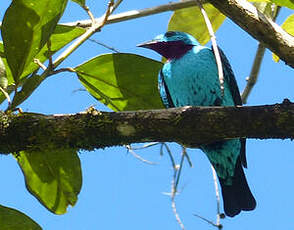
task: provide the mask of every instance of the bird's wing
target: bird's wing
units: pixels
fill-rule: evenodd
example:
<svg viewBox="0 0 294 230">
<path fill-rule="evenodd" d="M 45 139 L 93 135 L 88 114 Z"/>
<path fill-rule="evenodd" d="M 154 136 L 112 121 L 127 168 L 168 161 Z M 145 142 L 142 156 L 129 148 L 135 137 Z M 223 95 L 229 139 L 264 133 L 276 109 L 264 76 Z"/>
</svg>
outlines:
<svg viewBox="0 0 294 230">
<path fill-rule="evenodd" d="M 242 105 L 242 101 L 239 89 L 233 72 L 230 64 L 227 58 L 221 48 L 218 47 L 218 48 L 220 55 L 223 68 L 224 76 L 224 80 L 228 83 L 234 102 L 235 105 Z M 240 138 L 241 144 L 241 149 L 240 154 L 242 165 L 246 168 L 247 168 L 246 151 L 245 147 L 246 145 L 246 139 L 244 138 Z M 211 47 L 212 52 L 213 51 L 213 47 Z"/>
<path fill-rule="evenodd" d="M 165 80 L 164 82 L 164 78 L 162 70 L 159 72 L 158 81 L 158 87 L 161 99 L 163 103 L 166 108 L 171 108 L 175 107 L 170 94 L 167 86 Z"/>
<path fill-rule="evenodd" d="M 230 88 L 235 105 L 242 105 L 242 102 L 238 86 L 233 72 L 230 64 L 227 58 L 222 50 L 218 47 L 220 55 L 223 68 L 224 75 L 224 79 L 228 84 Z M 210 48 L 213 50 L 213 47 Z"/>
</svg>

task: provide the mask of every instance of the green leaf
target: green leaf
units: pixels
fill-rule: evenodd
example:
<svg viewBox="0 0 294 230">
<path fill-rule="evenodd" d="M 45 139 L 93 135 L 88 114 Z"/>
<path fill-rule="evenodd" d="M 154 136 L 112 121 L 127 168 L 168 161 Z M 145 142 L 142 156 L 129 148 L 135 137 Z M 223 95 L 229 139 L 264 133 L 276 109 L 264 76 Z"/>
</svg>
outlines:
<svg viewBox="0 0 294 230">
<path fill-rule="evenodd" d="M 17 92 L 13 98 L 11 106 L 11 108 L 15 108 L 28 98 L 34 91 L 42 82 L 45 78 L 39 75 L 35 74 L 30 77 L 26 79 L 20 91 Z"/>
<path fill-rule="evenodd" d="M 82 178 L 80 161 L 75 150 L 65 149 L 67 150 L 46 150 L 38 152 L 20 152 L 17 156 L 18 165 L 20 166 L 25 177 L 26 186 L 29 192 L 33 195 L 50 211 L 56 214 L 65 214 L 68 205 L 72 206 L 76 203 L 78 195 L 80 191 L 82 183 Z"/>
<path fill-rule="evenodd" d="M 293 14 L 289 16 L 281 26 L 286 32 L 293 36 L 294 36 L 294 14 Z M 272 56 L 273 54 L 273 59 L 276 63 L 277 62 L 279 61 L 279 57 L 275 54 L 273 52 Z"/>
<path fill-rule="evenodd" d="M 208 32 L 207 27 L 204 20 L 199 7 L 192 7 L 184 9 L 176 10 L 173 14 L 169 22 L 168 29 L 170 31 L 179 31 L 186 32 L 192 35 L 197 39 L 200 44 L 204 45 L 210 40 L 210 36 Z M 210 4 L 204 4 L 204 8 L 211 22 L 214 32 L 221 26 L 226 17 Z"/>
<path fill-rule="evenodd" d="M 155 109 L 164 108 L 161 101 L 157 88 L 157 78 L 159 71 L 162 67 L 162 63 L 157 61 L 133 54 L 115 53 L 113 54 L 106 54 L 96 57 L 77 67 L 75 69 L 81 82 L 92 96 L 115 111 L 147 109 Z"/>
<path fill-rule="evenodd" d="M 72 41 L 86 32 L 86 29 L 81 28 L 77 27 L 62 25 L 57 25 L 53 33 L 50 38 L 51 45 L 50 50 L 50 54 L 47 45 L 45 45 L 35 57 L 35 58 L 39 59 L 42 63 L 49 59 L 50 55 L 51 56 L 68 44 Z M 8 66 L 4 53 L 3 44 L 0 43 L 0 55 L 2 58 L 7 70 L 8 85 L 14 83 L 14 81 L 9 67 Z M 33 62 L 30 62 L 22 74 L 19 80 L 23 79 L 30 74 L 35 71 L 39 68 L 39 66 Z"/>
<path fill-rule="evenodd" d="M 14 84 L 14 80 L 12 76 L 12 74 L 6 59 L 4 52 L 4 46 L 1 42 L 0 44 L 0 55 L 5 67 L 6 72 L 6 76 L 8 80 L 8 85 L 10 85 Z"/>
<path fill-rule="evenodd" d="M 287 7 L 291 9 L 294 9 L 294 0 L 271 0 L 271 2 L 277 4 L 279 6 Z"/>
<path fill-rule="evenodd" d="M 87 0 L 72 0 L 72 1 L 77 3 L 81 6 L 83 6 L 81 7 L 85 6 L 85 1 Z"/>
<path fill-rule="evenodd" d="M 30 230 L 41 230 L 42 228 L 34 221 L 29 217 L 23 213 L 17 210 L 0 205 L 0 222 L 1 230 L 25 230 L 23 229 Z"/>
<path fill-rule="evenodd" d="M 259 2 L 257 3 L 261 2 L 265 2 L 266 3 L 271 2 L 271 0 L 247 0 L 250 2 Z"/>
<path fill-rule="evenodd" d="M 30 0 L 14 0 L 5 13 L 1 29 L 4 46 L 5 54 L 15 82 L 18 83 L 20 77 L 25 69 L 33 60 L 35 56 L 42 48 L 46 44 L 54 30 L 59 20 L 62 15 L 67 3 L 67 0 L 44 0 L 40 1 Z"/>
<path fill-rule="evenodd" d="M 254 2 L 253 4 L 258 10 L 269 18 L 273 19 L 273 18 L 276 14 L 277 7 L 273 8 L 273 4 L 272 3 L 264 2 Z"/>
<path fill-rule="evenodd" d="M 39 59 L 42 62 L 46 61 L 49 57 L 58 51 L 76 38 L 82 35 L 86 30 L 82 28 L 73 27 L 69 26 L 61 25 L 57 25 L 55 30 L 50 39 L 51 41 L 50 54 L 46 45 L 41 50 L 36 56 L 35 58 Z M 41 83 L 46 78 L 41 78 L 41 76 L 34 75 L 26 79 L 25 77 L 35 71 L 40 67 L 31 61 L 23 73 L 20 79 L 20 85 L 24 84 L 23 85 L 22 89 L 17 93 L 13 99 L 12 106 L 14 108 L 20 104 L 31 95 L 34 91 Z M 14 83 L 11 72 L 9 68 L 5 58 L 2 58 L 6 68 L 7 69 L 8 83 L 10 85 Z M 3 44 L 0 43 L 0 56 L 3 49 Z M 2 97 L 0 97 L 0 104 L 2 101 Z M 5 98 L 3 95 L 3 101 Z"/>
<path fill-rule="evenodd" d="M 48 46 L 46 44 L 35 57 L 37 59 L 42 63 L 49 59 L 49 57 L 56 53 L 58 51 L 66 45 L 70 43 L 72 41 L 87 31 L 85 30 L 87 29 L 70 26 L 61 25 L 57 25 L 54 32 L 50 38 L 51 45 L 50 48 L 50 52 L 49 54 Z M 30 74 L 39 68 L 40 67 L 33 62 L 30 62 L 27 67 L 24 71 L 20 78 L 21 79 L 26 76 Z"/>
</svg>

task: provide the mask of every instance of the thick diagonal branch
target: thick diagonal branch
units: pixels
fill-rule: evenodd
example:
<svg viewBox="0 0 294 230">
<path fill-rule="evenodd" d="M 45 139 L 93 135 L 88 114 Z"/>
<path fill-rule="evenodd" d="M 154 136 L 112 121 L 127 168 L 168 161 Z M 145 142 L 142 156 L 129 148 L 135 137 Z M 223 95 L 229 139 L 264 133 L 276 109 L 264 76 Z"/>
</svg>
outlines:
<svg viewBox="0 0 294 230">
<path fill-rule="evenodd" d="M 287 102 L 273 105 L 240 107 L 187 107 L 164 110 L 141 111 L 131 112 L 101 112 L 94 110 L 89 111 L 72 115 L 46 115 L 30 113 L 25 113 L 18 115 L 9 115 L 1 114 L 0 125 L 0 152 L 7 153 L 23 150 L 33 149 L 37 150 L 47 148 L 70 148 L 90 150 L 94 149 L 133 143 L 158 141 L 165 142 L 176 142 L 196 147 L 201 144 L 231 138 L 243 137 L 264 139 L 267 138 L 294 138 L 294 104 Z"/>
<path fill-rule="evenodd" d="M 290 35 L 274 22 L 271 19 L 267 18 L 255 8 L 252 4 L 245 0 L 206 0 L 215 6 L 219 10 L 224 14 L 231 19 L 253 37 L 264 44 L 268 48 L 273 52 L 279 56 L 285 63 L 294 68 L 294 37 Z"/>
</svg>

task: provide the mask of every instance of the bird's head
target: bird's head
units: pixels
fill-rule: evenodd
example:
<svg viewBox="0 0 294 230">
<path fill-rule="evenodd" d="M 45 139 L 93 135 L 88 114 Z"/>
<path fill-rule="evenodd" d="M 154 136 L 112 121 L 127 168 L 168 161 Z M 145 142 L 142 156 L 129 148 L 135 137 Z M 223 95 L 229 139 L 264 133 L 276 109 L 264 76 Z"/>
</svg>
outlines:
<svg viewBox="0 0 294 230">
<path fill-rule="evenodd" d="M 169 31 L 164 34 L 159 35 L 154 38 L 153 40 L 137 45 L 138 47 L 142 47 L 154 50 L 163 56 L 168 59 L 180 58 L 181 57 L 194 46 L 198 45 L 198 43 L 196 39 L 192 36 L 186 33 L 182 32 L 173 31 Z"/>
</svg>

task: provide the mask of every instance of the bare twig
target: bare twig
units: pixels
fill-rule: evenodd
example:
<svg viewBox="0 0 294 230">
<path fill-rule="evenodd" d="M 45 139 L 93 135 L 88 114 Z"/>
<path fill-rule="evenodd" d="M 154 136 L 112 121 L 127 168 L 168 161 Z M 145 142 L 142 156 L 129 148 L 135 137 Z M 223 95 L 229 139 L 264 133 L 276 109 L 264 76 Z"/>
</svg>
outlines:
<svg viewBox="0 0 294 230">
<path fill-rule="evenodd" d="M 125 145 L 125 146 L 130 154 L 131 154 L 137 159 L 143 162 L 144 163 L 152 165 L 156 165 L 157 164 L 156 162 L 152 162 L 148 160 L 145 159 L 139 155 L 134 152 L 132 147 L 130 146 L 132 145 Z"/>
<path fill-rule="evenodd" d="M 88 6 L 84 5 L 83 8 L 89 16 L 93 26 L 94 22 L 95 24 L 95 18 L 91 11 L 90 10 Z"/>
<path fill-rule="evenodd" d="M 177 167 L 173 156 L 170 149 L 167 144 L 163 142 L 161 146 L 161 150 L 160 151 L 161 155 L 163 155 L 163 148 L 164 146 L 170 158 L 170 162 L 171 160 L 173 170 L 176 170 Z"/>
<path fill-rule="evenodd" d="M 185 148 L 182 144 L 182 150 L 183 154 L 186 158 L 190 167 L 194 167 L 193 166 L 192 162 L 186 150 L 186 146 Z"/>
<path fill-rule="evenodd" d="M 7 100 L 8 104 L 8 107 L 10 107 L 11 101 L 9 94 L 6 92 L 6 90 L 1 87 L 0 86 L 0 90 L 3 94 Z"/>
<path fill-rule="evenodd" d="M 217 44 L 216 39 L 211 23 L 207 14 L 200 1 L 199 0 L 195 0 L 200 9 L 201 12 L 205 21 L 208 31 L 210 35 L 213 49 L 216 61 L 218 72 L 219 79 L 221 92 L 222 96 L 224 96 L 224 77 L 222 64 L 220 55 Z"/>
<path fill-rule="evenodd" d="M 243 105 L 244 104 L 248 103 L 247 102 L 248 97 L 255 84 L 257 81 L 260 68 L 265 51 L 265 46 L 261 43 L 259 43 L 258 46 L 255 57 L 254 62 L 252 66 L 251 72 L 248 78 L 246 78 L 247 84 L 241 96 Z"/>
<path fill-rule="evenodd" d="M 151 142 L 153 143 L 149 143 L 142 145 L 144 146 L 136 147 L 132 147 L 133 150 L 139 150 L 151 147 L 153 147 L 153 146 L 161 144 L 160 142 Z"/>
<path fill-rule="evenodd" d="M 114 4 L 112 8 L 112 14 L 122 2 L 124 0 L 117 0 Z"/>
<path fill-rule="evenodd" d="M 177 194 L 172 192 L 172 196 L 171 201 L 172 210 L 176 219 L 176 221 L 177 221 L 179 225 L 182 230 L 186 230 L 185 229 L 183 222 L 181 220 L 176 208 L 175 198 L 175 194 Z M 174 184 L 172 182 L 172 189 L 174 188 Z"/>
<path fill-rule="evenodd" d="M 221 227 L 213 222 L 214 221 L 211 221 L 197 214 L 192 214 L 195 216 L 199 218 L 212 225 L 220 229 L 223 227 L 221 225 Z"/>
<path fill-rule="evenodd" d="M 211 165 L 212 172 L 213 176 L 215 191 L 216 195 L 217 207 L 217 211 L 216 224 L 213 226 L 219 227 L 217 228 L 222 229 L 222 225 L 220 223 L 221 216 L 220 207 L 220 197 L 218 185 L 217 180 L 217 175 L 215 170 L 213 166 Z"/>
<path fill-rule="evenodd" d="M 48 69 L 47 68 L 43 63 L 41 63 L 39 59 L 34 59 L 34 63 L 38 65 L 38 66 L 44 70 Z"/>
<path fill-rule="evenodd" d="M 62 68 L 52 71 L 52 74 L 57 74 L 63 72 L 76 72 L 73 68 L 69 67 L 67 68 Z"/>
<path fill-rule="evenodd" d="M 54 61 L 54 66 L 56 67 L 59 65 L 73 52 L 82 44 L 96 32 L 101 30 L 105 24 L 108 20 L 108 17 L 112 14 L 114 7 L 113 9 L 114 2 L 113 4 L 113 0 L 111 0 L 109 3 L 105 14 L 96 22 L 82 35 L 72 44 Z M 116 7 L 123 1 L 118 1 L 115 5 Z"/>
<path fill-rule="evenodd" d="M 112 8 L 114 4 L 114 0 L 110 0 L 108 4 L 108 7 L 106 12 L 104 16 L 103 17 L 102 25 L 101 26 L 103 27 L 107 21 L 107 20 L 110 15 L 112 11 Z"/>
<path fill-rule="evenodd" d="M 105 44 L 94 39 L 89 38 L 88 40 L 102 46 L 116 53 L 118 53 L 120 52 L 116 49 Z"/>
<path fill-rule="evenodd" d="M 138 18 L 156 14 L 165 12 L 170 11 L 174 11 L 180 9 L 196 6 L 196 4 L 195 0 L 186 0 L 188 1 L 178 2 L 171 2 L 167 4 L 161 5 L 155 7 L 147 8 L 139 10 L 133 10 L 113 15 L 110 15 L 106 23 L 106 24 L 110 24 L 124 21 Z M 63 23 L 66 25 L 73 26 L 77 26 L 86 28 L 91 26 L 91 20 L 84 20 L 80 21 L 73 22 L 67 23 Z M 203 0 L 202 3 L 203 3 L 207 2 Z M 101 19 L 96 19 L 97 22 Z"/>
</svg>

